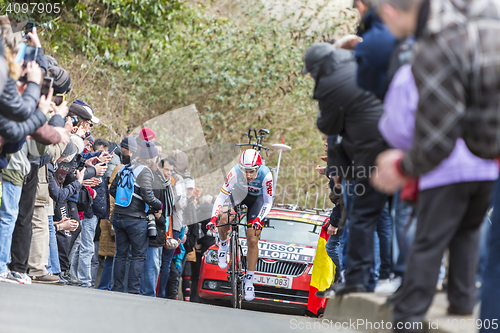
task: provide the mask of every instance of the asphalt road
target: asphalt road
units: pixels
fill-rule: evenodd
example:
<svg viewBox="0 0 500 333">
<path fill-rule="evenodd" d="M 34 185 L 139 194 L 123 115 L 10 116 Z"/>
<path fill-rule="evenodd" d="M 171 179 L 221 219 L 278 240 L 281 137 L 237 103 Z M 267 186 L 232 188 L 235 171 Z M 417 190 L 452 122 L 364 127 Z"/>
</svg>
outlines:
<svg viewBox="0 0 500 333">
<path fill-rule="evenodd" d="M 345 330 L 339 331 L 331 328 L 331 324 L 326 321 L 304 317 L 235 309 L 195 303 L 162 299 L 105 291 L 75 287 L 34 284 L 30 285 L 19 285 L 0 283 L 0 333 L 54 333 L 58 332 L 71 333 L 95 333 L 99 332 L 116 333 L 198 332 L 209 333 L 233 332 L 237 333 L 250 332 L 255 333 L 276 332 L 337 332 L 354 333 L 354 331 Z"/>
</svg>

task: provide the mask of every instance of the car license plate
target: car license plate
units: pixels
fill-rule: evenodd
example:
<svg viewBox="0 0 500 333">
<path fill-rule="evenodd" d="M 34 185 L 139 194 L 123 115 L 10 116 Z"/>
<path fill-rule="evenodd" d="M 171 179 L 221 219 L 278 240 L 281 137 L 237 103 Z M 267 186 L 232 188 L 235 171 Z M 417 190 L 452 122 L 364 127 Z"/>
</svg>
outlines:
<svg viewBox="0 0 500 333">
<path fill-rule="evenodd" d="M 292 282 L 293 278 L 291 277 L 284 277 L 268 276 L 255 274 L 253 280 L 254 284 L 269 286 L 279 287 L 282 288 L 291 289 L 292 285 Z"/>
</svg>

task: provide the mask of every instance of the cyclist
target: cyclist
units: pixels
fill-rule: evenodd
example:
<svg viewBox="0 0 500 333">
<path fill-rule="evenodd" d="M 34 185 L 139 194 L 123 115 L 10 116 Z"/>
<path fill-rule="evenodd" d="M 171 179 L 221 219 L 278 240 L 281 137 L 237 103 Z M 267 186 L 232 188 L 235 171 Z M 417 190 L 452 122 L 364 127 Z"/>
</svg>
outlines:
<svg viewBox="0 0 500 333">
<path fill-rule="evenodd" d="M 253 277 L 259 254 L 258 241 L 263 225 L 263 220 L 267 215 L 271 209 L 273 198 L 273 181 L 272 174 L 268 167 L 262 164 L 262 160 L 260 155 L 255 149 L 247 149 L 240 156 L 238 165 L 234 166 L 228 174 L 220 192 L 214 204 L 211 220 L 207 225 L 207 229 L 213 229 L 217 222 L 217 217 L 222 211 L 220 224 L 228 224 L 227 216 L 221 209 L 230 203 L 229 198 L 230 193 L 233 197 L 236 204 L 243 204 L 248 207 L 247 220 L 247 231 L 246 235 L 247 241 L 247 268 L 244 285 L 245 295 L 245 300 L 250 301 L 254 299 L 255 295 L 253 283 Z M 229 230 L 229 226 L 218 227 L 220 243 L 218 251 L 218 264 L 221 269 L 227 268 L 227 254 L 228 250 L 227 237 Z"/>
</svg>

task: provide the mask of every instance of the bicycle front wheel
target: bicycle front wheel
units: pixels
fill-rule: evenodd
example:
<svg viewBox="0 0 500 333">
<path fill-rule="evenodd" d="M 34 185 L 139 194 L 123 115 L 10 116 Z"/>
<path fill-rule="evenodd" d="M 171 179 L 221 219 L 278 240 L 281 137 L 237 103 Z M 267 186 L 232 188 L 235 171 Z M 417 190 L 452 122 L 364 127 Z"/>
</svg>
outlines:
<svg viewBox="0 0 500 333">
<path fill-rule="evenodd" d="M 230 239 L 231 247 L 230 245 L 231 253 L 231 263 L 230 268 L 231 294 L 232 292 L 231 305 L 232 307 L 241 309 L 241 305 L 242 285 L 239 280 L 239 247 L 237 243 L 237 238 L 233 235 Z"/>
</svg>

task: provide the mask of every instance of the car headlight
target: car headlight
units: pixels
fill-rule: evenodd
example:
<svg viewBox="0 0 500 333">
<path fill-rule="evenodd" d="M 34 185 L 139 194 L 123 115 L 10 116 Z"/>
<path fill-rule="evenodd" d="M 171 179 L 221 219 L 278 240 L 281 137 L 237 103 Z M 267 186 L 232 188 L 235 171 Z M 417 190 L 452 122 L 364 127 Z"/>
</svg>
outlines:
<svg viewBox="0 0 500 333">
<path fill-rule="evenodd" d="M 218 265 L 218 252 L 215 250 L 210 250 L 206 253 L 205 257 L 205 261 L 207 264 Z"/>
<path fill-rule="evenodd" d="M 221 286 L 221 282 L 219 281 L 209 280 L 205 280 L 203 283 L 202 288 L 206 290 L 219 290 Z"/>
<path fill-rule="evenodd" d="M 312 275 L 313 269 L 314 266 L 312 265 L 309 270 L 307 274 L 308 275 Z"/>
</svg>

